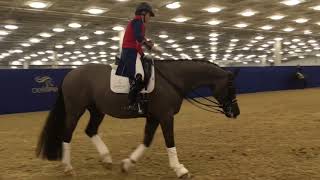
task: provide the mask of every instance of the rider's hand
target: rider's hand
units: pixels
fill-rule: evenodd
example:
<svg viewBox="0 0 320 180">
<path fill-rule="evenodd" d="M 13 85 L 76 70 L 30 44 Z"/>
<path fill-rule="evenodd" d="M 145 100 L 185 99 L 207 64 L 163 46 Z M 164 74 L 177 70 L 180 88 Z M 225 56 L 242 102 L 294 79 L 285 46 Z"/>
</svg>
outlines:
<svg viewBox="0 0 320 180">
<path fill-rule="evenodd" d="M 152 41 L 146 41 L 145 44 L 148 50 L 151 50 L 153 48 L 154 44 Z"/>
</svg>

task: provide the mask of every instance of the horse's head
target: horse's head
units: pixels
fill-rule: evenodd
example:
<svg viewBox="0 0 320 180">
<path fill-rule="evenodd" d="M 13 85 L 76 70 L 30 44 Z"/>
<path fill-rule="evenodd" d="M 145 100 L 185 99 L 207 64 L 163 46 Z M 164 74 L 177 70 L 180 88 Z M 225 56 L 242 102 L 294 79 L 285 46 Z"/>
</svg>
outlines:
<svg viewBox="0 0 320 180">
<path fill-rule="evenodd" d="M 225 115 L 229 118 L 235 118 L 240 114 L 240 110 L 237 102 L 236 95 L 236 88 L 234 82 L 234 77 L 233 73 L 229 72 L 226 73 L 228 73 L 227 77 L 220 81 L 217 81 L 217 82 L 212 89 L 214 97 L 216 98 L 219 103 Z"/>
</svg>

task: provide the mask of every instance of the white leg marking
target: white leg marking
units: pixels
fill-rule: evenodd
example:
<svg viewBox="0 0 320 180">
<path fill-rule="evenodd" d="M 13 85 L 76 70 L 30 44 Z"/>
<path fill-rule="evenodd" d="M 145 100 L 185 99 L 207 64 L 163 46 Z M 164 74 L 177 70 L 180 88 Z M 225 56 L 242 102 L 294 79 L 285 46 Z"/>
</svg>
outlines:
<svg viewBox="0 0 320 180">
<path fill-rule="evenodd" d="M 124 172 L 128 172 L 130 168 L 132 168 L 139 159 L 141 159 L 142 156 L 147 149 L 147 148 L 144 144 L 140 144 L 136 149 L 130 156 L 131 157 L 123 160 L 122 161 L 122 171 Z"/>
<path fill-rule="evenodd" d="M 177 154 L 177 152 L 176 147 L 171 147 L 173 148 L 167 148 L 167 149 L 169 160 L 170 167 L 175 171 L 177 176 L 180 177 L 184 175 L 189 173 L 189 171 L 185 168 L 183 164 L 180 164 Z"/>
<path fill-rule="evenodd" d="M 96 135 L 91 138 L 92 143 L 95 145 L 95 146 L 97 150 L 102 158 L 102 161 L 106 163 L 112 163 L 112 160 L 109 149 L 107 147 L 104 143 L 100 137 L 101 136 Z"/>
<path fill-rule="evenodd" d="M 73 168 L 71 164 L 71 148 L 69 143 L 67 143 L 63 142 L 63 155 L 62 162 L 63 164 L 65 169 L 64 170 L 65 172 L 69 172 L 72 171 Z"/>
</svg>

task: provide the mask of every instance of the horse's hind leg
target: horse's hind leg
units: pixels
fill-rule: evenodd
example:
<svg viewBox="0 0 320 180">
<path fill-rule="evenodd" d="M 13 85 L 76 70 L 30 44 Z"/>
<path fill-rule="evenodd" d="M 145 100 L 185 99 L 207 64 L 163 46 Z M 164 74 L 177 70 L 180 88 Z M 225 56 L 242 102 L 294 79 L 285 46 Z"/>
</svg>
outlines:
<svg viewBox="0 0 320 180">
<path fill-rule="evenodd" d="M 95 146 L 101 157 L 102 162 L 107 169 L 111 169 L 112 167 L 112 160 L 109 149 L 108 148 L 104 143 L 98 134 L 98 129 L 105 115 L 106 114 L 101 113 L 96 107 L 92 106 L 88 108 L 88 109 L 90 113 L 90 118 L 89 122 L 85 131 L 88 136 L 90 137 L 92 142 Z"/>
<path fill-rule="evenodd" d="M 73 168 L 71 164 L 71 148 L 70 143 L 72 138 L 73 132 L 75 129 L 78 122 L 78 121 L 84 112 L 85 110 L 86 109 L 74 111 L 76 110 L 68 111 L 66 108 L 66 121 L 64 134 L 63 141 L 63 154 L 62 163 L 64 167 L 64 172 L 69 175 L 73 175 L 74 173 Z"/>
</svg>

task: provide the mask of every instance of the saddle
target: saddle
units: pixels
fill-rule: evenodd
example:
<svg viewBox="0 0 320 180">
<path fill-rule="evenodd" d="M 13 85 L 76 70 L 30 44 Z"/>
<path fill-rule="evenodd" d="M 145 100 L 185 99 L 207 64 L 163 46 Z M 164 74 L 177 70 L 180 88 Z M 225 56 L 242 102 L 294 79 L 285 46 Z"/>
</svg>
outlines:
<svg viewBox="0 0 320 180">
<path fill-rule="evenodd" d="M 155 78 L 154 63 L 152 59 L 142 58 L 138 58 L 136 64 L 136 74 L 141 74 L 143 78 L 145 87 L 141 92 L 142 94 L 146 94 L 150 93 L 154 90 L 155 84 Z M 117 61 L 119 61 L 119 57 L 116 57 L 116 63 L 113 65 L 111 65 L 112 69 L 110 79 L 110 87 L 112 92 L 120 94 L 128 94 L 130 90 L 130 85 L 129 78 L 127 77 L 116 75 L 117 63 L 118 65 Z"/>
</svg>

